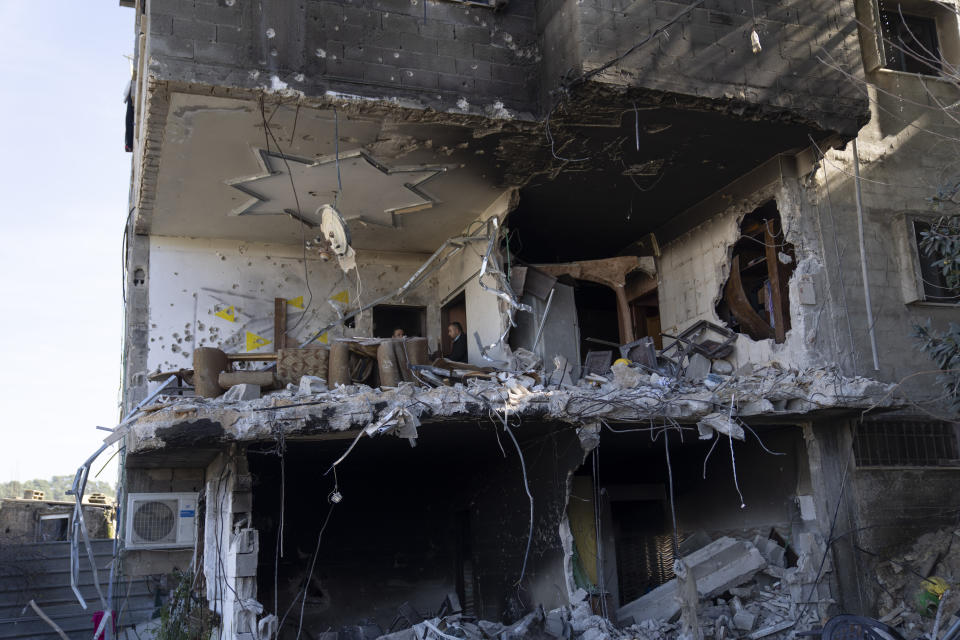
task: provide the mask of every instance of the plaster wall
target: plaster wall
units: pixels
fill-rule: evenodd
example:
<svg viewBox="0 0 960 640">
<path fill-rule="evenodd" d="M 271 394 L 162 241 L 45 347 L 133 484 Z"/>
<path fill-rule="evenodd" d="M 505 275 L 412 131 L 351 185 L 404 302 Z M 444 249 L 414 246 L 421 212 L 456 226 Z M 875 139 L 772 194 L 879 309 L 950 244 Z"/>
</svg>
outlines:
<svg viewBox="0 0 960 640">
<path fill-rule="evenodd" d="M 213 345 L 228 352 L 273 351 L 274 297 L 287 297 L 288 343 L 298 344 L 338 318 L 337 314 L 400 288 L 426 258 L 418 254 L 358 253 L 358 269 L 345 274 L 335 261 L 326 263 L 308 256 L 305 280 L 303 248 L 293 246 L 152 236 L 150 243 L 149 332 L 148 370 L 191 368 L 194 348 Z M 439 316 L 433 279 L 396 302 L 427 307 L 428 339 L 436 343 L 439 329 Z M 368 312 L 356 318 L 356 328 L 337 327 L 318 340 L 322 343 L 336 336 L 372 335 L 372 314 Z"/>
<path fill-rule="evenodd" d="M 489 364 L 478 347 L 474 332 L 478 332 L 484 347 L 497 342 L 509 326 L 506 303 L 481 287 L 478 278 L 488 243 L 482 240 L 469 243 L 443 267 L 437 273 L 436 293 L 441 307 L 461 292 L 465 295 L 467 321 L 465 329 L 467 336 L 468 362 L 482 367 Z M 464 231 L 477 230 L 478 225 L 485 224 L 490 218 L 496 218 L 498 226 L 506 214 L 515 206 L 516 194 L 513 190 L 505 192 L 479 217 Z M 505 345 L 498 345 L 486 351 L 489 358 L 502 360 L 506 357 Z M 495 289 L 501 286 L 492 275 L 485 275 L 484 284 Z M 490 269 L 500 262 L 499 252 L 495 246 L 490 257 Z M 500 270 L 506 270 L 501 264 Z"/>
</svg>

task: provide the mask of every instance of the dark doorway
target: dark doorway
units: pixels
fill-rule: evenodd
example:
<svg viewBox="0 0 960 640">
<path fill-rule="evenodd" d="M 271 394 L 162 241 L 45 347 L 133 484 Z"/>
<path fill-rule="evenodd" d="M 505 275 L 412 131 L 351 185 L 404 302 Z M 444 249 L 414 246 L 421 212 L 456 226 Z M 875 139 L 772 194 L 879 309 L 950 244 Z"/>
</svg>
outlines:
<svg viewBox="0 0 960 640">
<path fill-rule="evenodd" d="M 387 338 L 392 337 L 394 330 L 398 328 L 404 330 L 404 335 L 414 337 L 426 335 L 426 307 L 390 305 L 379 305 L 373 308 L 373 336 L 379 338 Z"/>
<path fill-rule="evenodd" d="M 468 330 L 466 313 L 465 292 L 461 292 L 441 308 L 441 349 L 444 354 L 450 353 L 452 346 L 447 330 L 448 325 L 453 322 L 459 322 L 463 330 L 465 337 L 469 335 Z"/>
<path fill-rule="evenodd" d="M 582 363 L 589 351 L 612 350 L 617 354 L 616 348 L 604 343 L 620 344 L 620 336 L 616 296 L 613 290 L 604 285 L 581 280 L 575 280 L 575 300 L 578 324 L 580 328 L 580 357 Z"/>
</svg>

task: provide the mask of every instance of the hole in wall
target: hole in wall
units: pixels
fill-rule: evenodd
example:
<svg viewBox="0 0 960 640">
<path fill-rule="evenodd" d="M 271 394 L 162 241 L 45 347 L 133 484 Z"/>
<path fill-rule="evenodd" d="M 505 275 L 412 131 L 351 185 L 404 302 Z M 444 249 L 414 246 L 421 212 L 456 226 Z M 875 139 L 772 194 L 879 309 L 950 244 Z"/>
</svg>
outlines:
<svg viewBox="0 0 960 640">
<path fill-rule="evenodd" d="M 793 245 L 785 241 L 781 219 L 775 201 L 771 200 L 744 217 L 740 227 L 740 236 L 731 249 L 730 274 L 721 292 L 721 297 L 716 306 L 716 314 L 727 326 L 756 340 L 773 339 L 778 343 L 784 342 L 790 325 L 789 281 L 795 267 L 795 253 Z"/>
</svg>

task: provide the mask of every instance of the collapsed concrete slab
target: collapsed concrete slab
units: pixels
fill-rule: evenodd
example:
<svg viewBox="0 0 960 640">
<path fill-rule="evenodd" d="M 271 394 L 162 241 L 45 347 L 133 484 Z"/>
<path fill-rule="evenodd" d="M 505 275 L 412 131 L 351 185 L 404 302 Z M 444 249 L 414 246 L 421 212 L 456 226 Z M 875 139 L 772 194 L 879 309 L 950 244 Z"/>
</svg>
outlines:
<svg viewBox="0 0 960 640">
<path fill-rule="evenodd" d="M 747 541 L 723 537 L 683 558 L 696 581 L 697 593 L 700 598 L 708 598 L 720 594 L 749 580 L 758 572 L 766 566 L 766 562 L 754 545 Z M 661 620 L 672 620 L 680 614 L 681 599 L 676 578 L 654 589 L 642 597 L 621 607 L 617 613 L 620 623 L 652 619 Z"/>
<path fill-rule="evenodd" d="M 183 398 L 163 395 L 143 409 L 143 415 L 129 425 L 128 453 L 163 449 L 174 436 L 180 442 L 204 438 L 223 443 L 274 439 L 278 424 L 289 437 L 378 426 L 383 427 L 399 412 L 423 423 L 453 421 L 494 413 L 532 419 L 560 421 L 578 425 L 603 420 L 629 422 L 653 420 L 695 423 L 721 408 L 733 418 L 760 415 L 784 417 L 810 415 L 816 412 L 897 406 L 898 401 L 890 392 L 892 386 L 864 378 L 847 378 L 828 368 L 792 370 L 773 363 L 755 368 L 748 374 L 727 377 L 722 386 L 713 389 L 681 379 L 641 375 L 626 389 L 614 379 L 604 383 L 582 382 L 578 385 L 543 385 L 526 376 L 507 376 L 506 382 L 473 380 L 465 384 L 432 388 L 402 382 L 397 388 L 373 389 L 364 385 L 339 386 L 329 390 L 311 384 L 308 396 L 285 390 L 244 402 L 227 402 L 225 398 Z"/>
</svg>

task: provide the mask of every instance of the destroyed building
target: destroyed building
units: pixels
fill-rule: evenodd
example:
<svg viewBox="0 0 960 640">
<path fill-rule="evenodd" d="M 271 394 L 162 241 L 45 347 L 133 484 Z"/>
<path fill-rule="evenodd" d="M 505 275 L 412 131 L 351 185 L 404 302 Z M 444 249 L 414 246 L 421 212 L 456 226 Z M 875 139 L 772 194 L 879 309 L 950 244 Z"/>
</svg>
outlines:
<svg viewBox="0 0 960 640">
<path fill-rule="evenodd" d="M 915 234 L 938 211 L 928 201 L 931 166 L 953 175 L 952 145 L 934 146 L 915 127 L 957 133 L 951 115 L 928 110 L 923 86 L 939 81 L 896 66 L 876 28 L 882 17 L 872 0 L 696 0 L 692 2 L 596 0 L 123 0 L 132 8 L 136 53 L 128 105 L 127 147 L 132 150 L 131 204 L 125 239 L 124 421 L 106 442 L 123 442 L 117 579 L 185 572 L 224 638 L 507 638 L 543 632 L 553 637 L 659 637 L 681 633 L 783 638 L 840 612 L 875 613 L 878 587 L 864 579 L 870 559 L 858 550 L 903 543 L 911 533 L 953 524 L 957 506 L 957 432 L 950 415 L 932 418 L 924 403 L 940 394 L 929 378 L 901 379 L 932 367 L 909 341 L 910 325 L 930 319 L 938 327 L 957 316 L 954 293 L 933 282 Z M 927 0 L 911 0 L 908 10 L 936 17 L 944 56 L 956 55 L 956 15 Z M 467 363 L 436 357 L 453 353 L 461 329 Z M 933 89 L 947 103 L 957 102 L 956 87 L 944 82 Z"/>
</svg>

